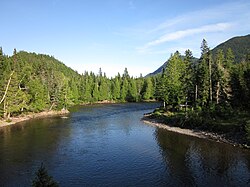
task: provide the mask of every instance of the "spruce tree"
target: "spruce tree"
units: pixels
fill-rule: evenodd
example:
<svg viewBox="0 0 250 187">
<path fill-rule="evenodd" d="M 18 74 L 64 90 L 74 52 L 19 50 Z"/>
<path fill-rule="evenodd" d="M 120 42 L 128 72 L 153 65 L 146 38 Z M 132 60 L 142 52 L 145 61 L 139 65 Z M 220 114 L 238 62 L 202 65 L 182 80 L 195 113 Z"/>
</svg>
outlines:
<svg viewBox="0 0 250 187">
<path fill-rule="evenodd" d="M 112 98 L 115 100 L 119 100 L 120 98 L 120 89 L 121 85 L 120 87 L 120 81 L 117 75 L 112 81 Z"/>
<path fill-rule="evenodd" d="M 153 85 L 152 81 L 150 77 L 147 77 L 145 80 L 143 88 L 143 94 L 142 92 L 143 96 L 143 99 L 146 100 L 153 99 L 154 92 Z"/>
<path fill-rule="evenodd" d="M 121 87 L 120 97 L 121 101 L 124 101 L 122 102 L 126 101 L 128 93 L 128 81 L 126 77 L 125 76 L 122 82 Z"/>
<path fill-rule="evenodd" d="M 166 69 L 166 92 L 168 95 L 168 99 L 166 102 L 174 107 L 179 104 L 183 103 L 185 100 L 183 83 L 182 80 L 181 80 L 185 72 L 185 65 L 184 63 L 180 57 L 180 53 L 177 51 L 170 57 L 167 68 Z"/>
<path fill-rule="evenodd" d="M 184 62 L 184 74 L 182 78 L 181 78 L 183 82 L 184 88 L 183 86 L 185 97 L 186 99 L 192 103 L 195 101 L 195 72 L 194 65 L 192 61 L 193 57 L 192 53 L 189 49 L 185 51 Z"/>
<path fill-rule="evenodd" d="M 36 173 L 36 177 L 35 178 L 32 182 L 32 186 L 35 187 L 57 187 L 59 186 L 57 182 L 55 181 L 54 181 L 53 177 L 49 175 L 46 169 L 43 164 L 43 162 L 40 167 Z"/>
<path fill-rule="evenodd" d="M 197 66 L 197 74 L 196 72 L 197 78 L 196 76 L 198 91 L 198 95 L 201 106 L 203 106 L 206 104 L 207 104 L 212 101 L 212 90 L 211 65 L 212 61 L 211 54 L 209 48 L 205 39 L 203 39 L 201 46 L 201 57 Z"/>
<path fill-rule="evenodd" d="M 134 79 L 130 79 L 129 85 L 128 88 L 128 93 L 127 100 L 130 101 L 134 102 L 138 101 L 137 89 L 135 80 Z"/>
</svg>

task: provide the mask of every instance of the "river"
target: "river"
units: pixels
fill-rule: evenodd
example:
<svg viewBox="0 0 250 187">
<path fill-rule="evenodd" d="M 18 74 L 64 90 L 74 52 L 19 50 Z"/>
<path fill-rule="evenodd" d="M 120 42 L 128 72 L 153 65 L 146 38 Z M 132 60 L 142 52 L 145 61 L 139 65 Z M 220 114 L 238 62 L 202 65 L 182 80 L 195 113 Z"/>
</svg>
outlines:
<svg viewBox="0 0 250 187">
<path fill-rule="evenodd" d="M 38 168 L 43 162 L 49 174 L 62 186 L 177 186 L 250 186 L 250 151 L 222 143 L 218 143 L 210 140 L 201 139 L 171 132 L 151 126 L 145 124 L 140 120 L 144 113 L 151 112 L 159 103 L 130 103 L 120 104 L 77 106 L 72 108 L 68 118 L 52 117 L 45 119 L 35 119 L 0 129 L 0 186 L 30 186 Z"/>
</svg>

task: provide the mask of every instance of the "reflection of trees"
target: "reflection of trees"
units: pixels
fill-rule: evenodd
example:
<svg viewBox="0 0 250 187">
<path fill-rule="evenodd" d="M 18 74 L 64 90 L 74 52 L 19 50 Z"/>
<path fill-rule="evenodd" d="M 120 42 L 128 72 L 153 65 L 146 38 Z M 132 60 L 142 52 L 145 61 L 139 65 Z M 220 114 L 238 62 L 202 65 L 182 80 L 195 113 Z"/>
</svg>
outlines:
<svg viewBox="0 0 250 187">
<path fill-rule="evenodd" d="M 241 149 L 228 145 L 207 140 L 200 139 L 186 136 L 175 133 L 169 132 L 165 130 L 161 129 L 156 129 L 155 135 L 162 152 L 163 160 L 166 160 L 166 163 L 177 185 L 182 185 L 184 184 L 188 186 L 199 185 L 197 186 L 218 185 L 236 185 L 241 184 L 246 185 L 249 179 L 247 179 L 250 173 L 249 167 L 250 159 L 250 152 L 245 152 Z M 243 178 L 239 181 L 240 176 Z"/>
<path fill-rule="evenodd" d="M 187 140 L 186 136 L 179 136 L 174 133 L 161 129 L 157 128 L 155 134 L 156 134 L 156 138 L 160 147 L 162 152 L 163 160 L 166 160 L 168 168 L 170 172 L 171 178 L 171 180 L 174 180 L 174 183 L 177 183 L 176 186 L 194 186 L 194 180 L 188 167 L 187 168 L 186 159 L 186 154 L 189 148 L 189 142 L 191 142 Z"/>
<path fill-rule="evenodd" d="M 8 183 L 13 182 L 20 180 L 20 183 L 22 183 L 21 181 L 26 179 L 32 178 L 34 166 L 37 167 L 41 162 L 45 162 L 49 161 L 56 151 L 62 137 L 66 137 L 70 135 L 70 128 L 65 130 L 62 126 L 66 123 L 67 119 L 62 119 L 58 118 L 37 119 L 28 121 L 5 127 L 0 130 L 0 174 L 0 184 L 7 181 Z M 53 165 L 53 163 L 47 163 L 47 165 Z"/>
</svg>

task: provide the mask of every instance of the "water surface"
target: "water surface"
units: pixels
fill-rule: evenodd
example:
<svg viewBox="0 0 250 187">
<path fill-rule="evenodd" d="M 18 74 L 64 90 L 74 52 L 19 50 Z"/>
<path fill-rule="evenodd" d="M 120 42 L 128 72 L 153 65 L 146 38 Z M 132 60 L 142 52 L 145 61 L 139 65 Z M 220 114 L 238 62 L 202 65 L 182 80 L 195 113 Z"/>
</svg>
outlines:
<svg viewBox="0 0 250 187">
<path fill-rule="evenodd" d="M 61 186 L 250 186 L 250 151 L 242 149 L 225 144 L 183 135 L 146 125 L 140 120 L 143 114 L 151 111 L 160 104 L 154 103 L 131 103 L 129 104 L 117 104 L 74 107 L 67 119 L 58 117 L 43 119 L 36 119 L 0 129 L 0 186 L 30 186 L 35 172 L 43 161 L 48 171 Z"/>
</svg>

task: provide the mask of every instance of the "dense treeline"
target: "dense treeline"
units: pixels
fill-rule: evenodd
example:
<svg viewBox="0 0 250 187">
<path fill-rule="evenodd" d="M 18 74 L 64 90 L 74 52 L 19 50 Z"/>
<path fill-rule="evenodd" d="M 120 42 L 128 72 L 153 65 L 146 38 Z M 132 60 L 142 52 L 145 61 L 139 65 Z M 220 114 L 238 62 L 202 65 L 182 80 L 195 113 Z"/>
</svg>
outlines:
<svg viewBox="0 0 250 187">
<path fill-rule="evenodd" d="M 133 102 L 156 99 L 163 101 L 166 108 L 176 110 L 181 106 L 187 106 L 194 110 L 215 109 L 219 107 L 227 108 L 250 109 L 250 54 L 245 54 L 246 58 L 240 62 L 236 62 L 234 56 L 233 51 L 229 48 L 225 51 L 219 49 L 214 57 L 207 43 L 204 39 L 201 46 L 201 56 L 199 60 L 194 62 L 191 50 L 186 50 L 184 59 L 177 50 L 170 58 L 166 67 L 161 74 L 155 76 L 134 78 L 130 76 L 126 67 L 122 75 L 119 74 L 113 78 L 109 78 L 99 68 L 99 73 L 87 72 L 80 74 L 66 66 L 62 63 L 51 56 L 21 51 L 19 52 L 14 51 L 12 56 L 5 55 L 0 47 L 0 117 L 6 118 L 26 112 L 38 112 L 46 110 L 60 110 L 75 104 L 88 103 L 93 103 L 101 101 Z"/>
<path fill-rule="evenodd" d="M 51 56 L 32 53 L 28 53 L 23 51 L 19 52 L 14 51 L 12 56 L 5 55 L 0 47 L 0 118 L 8 118 L 14 115 L 18 115 L 24 112 L 37 112 L 47 110 L 58 110 L 69 107 L 71 105 L 83 103 L 90 103 L 107 100 L 123 102 L 127 101 L 132 102 L 153 99 L 154 95 L 154 88 L 155 80 L 153 77 L 144 79 L 143 77 L 138 78 L 134 78 L 130 76 L 126 68 L 125 69 L 123 75 L 118 75 L 113 78 L 107 78 L 100 68 L 98 75 L 96 75 L 92 72 L 86 72 L 81 75 L 66 66 Z"/>
<path fill-rule="evenodd" d="M 206 40 L 203 40 L 201 47 L 201 56 L 198 62 L 192 62 L 192 53 L 190 50 L 186 50 L 184 59 L 182 59 L 180 54 L 177 50 L 170 58 L 167 67 L 163 70 L 162 74 L 157 77 L 156 86 L 156 97 L 161 100 L 173 109 L 182 104 L 185 105 L 186 103 L 194 109 L 202 109 L 210 107 L 215 107 L 215 105 L 222 105 L 226 107 L 235 107 L 243 109 L 250 109 L 250 56 L 246 55 L 247 58 L 240 62 L 235 62 L 233 52 L 229 47 L 227 51 L 219 50 L 214 58 L 207 44 Z"/>
</svg>

